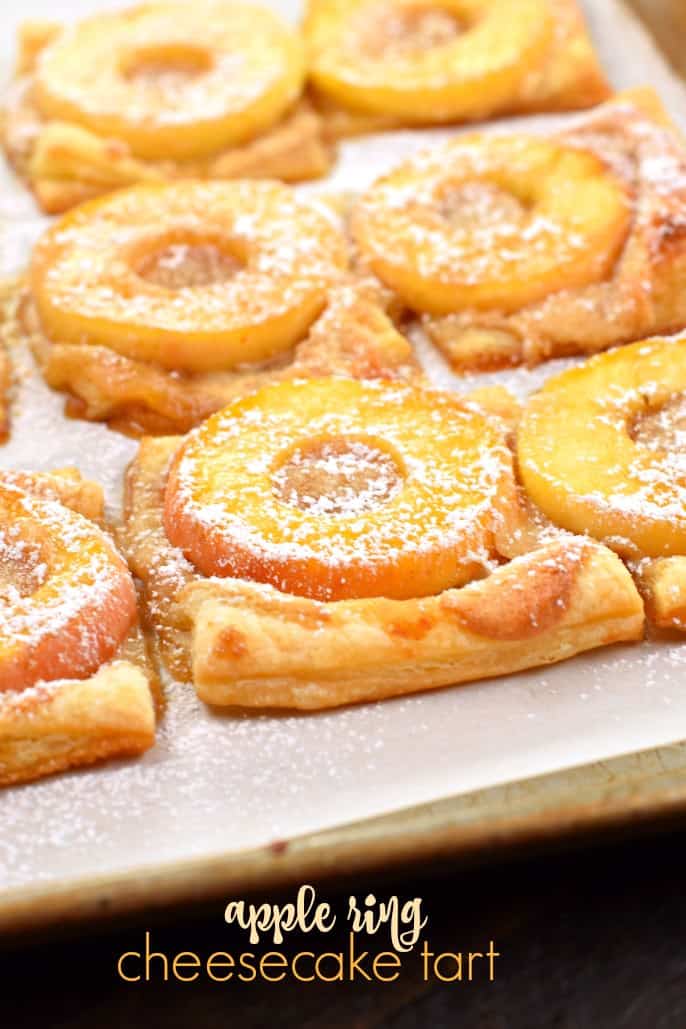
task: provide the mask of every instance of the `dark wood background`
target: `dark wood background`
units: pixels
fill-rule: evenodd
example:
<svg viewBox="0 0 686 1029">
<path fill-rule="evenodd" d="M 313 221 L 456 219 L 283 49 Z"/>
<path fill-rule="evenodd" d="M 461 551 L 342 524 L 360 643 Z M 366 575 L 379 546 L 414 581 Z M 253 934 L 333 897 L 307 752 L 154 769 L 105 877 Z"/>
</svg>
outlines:
<svg viewBox="0 0 686 1029">
<path fill-rule="evenodd" d="M 82 935 L 11 944 L 1 955 L 0 1024 L 8 1027 L 39 1026 L 51 1029 L 118 1029 L 123 1026 L 174 1029 L 249 1029 L 276 1026 L 286 1029 L 368 1029 L 381 1026 L 402 1029 L 682 1029 L 686 1024 L 686 831 L 601 847 L 587 847 L 561 855 L 516 860 L 471 870 L 448 867 L 409 871 L 387 882 L 369 877 L 348 883 L 339 898 L 329 890 L 325 894 L 339 909 L 349 892 L 422 896 L 430 920 L 425 933 L 434 950 L 483 949 L 492 937 L 499 952 L 495 983 L 424 984 L 418 964 L 408 962 L 402 978 L 392 985 L 358 983 L 354 985 L 173 983 L 121 984 L 116 975 L 117 958 L 127 950 L 140 950 L 145 929 L 151 930 L 154 947 L 169 954 L 189 950 L 207 956 L 217 949 L 237 953 L 248 948 L 244 937 L 223 924 L 223 902 L 199 911 L 168 912 L 163 923 L 147 917 L 95 936 L 91 927 Z M 289 942 L 285 949 L 308 950 L 314 941 L 309 936 Z M 330 938 L 316 949 L 336 950 L 344 945 L 343 934 Z"/>
<path fill-rule="evenodd" d="M 122 1026 L 179 1029 L 277 1026 L 302 1029 L 355 1027 L 507 1029 L 684 1029 L 686 1022 L 686 827 L 622 844 L 586 846 L 556 856 L 520 858 L 471 869 L 447 866 L 409 869 L 386 881 L 370 877 L 340 885 L 344 893 L 369 891 L 422 897 L 430 920 L 426 935 L 441 950 L 480 949 L 492 938 L 500 952 L 495 983 L 427 984 L 411 968 L 393 985 L 218 984 L 205 981 L 181 986 L 161 983 L 123 985 L 116 975 L 116 958 L 126 950 L 139 948 L 145 929 L 151 929 L 155 946 L 172 954 L 178 951 L 244 950 L 246 941 L 223 924 L 221 902 L 200 910 L 169 911 L 162 921 L 143 916 L 128 924 L 93 927 L 47 938 L 37 934 L 0 943 L 0 1027 L 39 1026 L 49 1029 L 117 1029 Z M 649 24 L 678 69 L 686 73 L 686 0 L 629 0 Z M 307 950 L 306 940 L 294 940 L 291 946 Z M 336 949 L 336 941 L 327 938 L 327 949 Z"/>
</svg>

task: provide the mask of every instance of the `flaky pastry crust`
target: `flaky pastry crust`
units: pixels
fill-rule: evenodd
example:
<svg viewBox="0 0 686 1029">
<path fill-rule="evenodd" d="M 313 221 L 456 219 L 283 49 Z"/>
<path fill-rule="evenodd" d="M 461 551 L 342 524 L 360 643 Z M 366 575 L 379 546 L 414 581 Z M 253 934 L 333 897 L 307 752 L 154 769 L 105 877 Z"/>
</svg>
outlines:
<svg viewBox="0 0 686 1029">
<path fill-rule="evenodd" d="M 512 559 L 481 580 L 422 599 L 390 600 L 382 598 L 321 602 L 283 593 L 272 587 L 234 579 L 206 579 L 170 544 L 163 526 L 164 495 L 170 463 L 181 442 L 178 438 L 144 439 L 128 473 L 123 546 L 135 574 L 141 578 L 148 622 L 155 632 L 161 657 L 177 678 L 193 681 L 200 697 L 210 704 L 315 709 L 377 699 L 511 672 L 564 659 L 591 648 L 641 638 L 644 623 L 643 604 L 629 573 L 617 556 L 601 545 L 565 534 L 547 535 L 536 526 L 523 501 L 521 517 L 505 528 L 498 544 L 502 561 Z M 483 412 L 491 405 L 509 421 L 515 406 L 485 391 L 472 401 Z"/>
<path fill-rule="evenodd" d="M 550 544 L 503 567 L 482 581 L 423 600 L 398 601 L 375 599 L 322 604 L 237 581 L 214 581 L 187 586 L 182 597 L 192 621 L 192 672 L 198 695 L 209 704 L 314 709 L 372 700 L 512 673 L 527 668 L 559 662 L 589 649 L 641 637 L 643 626 L 642 604 L 621 561 L 607 549 L 577 540 Z"/>
<path fill-rule="evenodd" d="M 111 428 L 133 436 L 186 431 L 239 395 L 272 381 L 332 374 L 357 378 L 415 380 L 423 377 L 409 341 L 399 332 L 382 306 L 376 284 L 356 281 L 333 288 L 326 309 L 299 344 L 288 354 L 265 365 L 224 372 L 182 374 L 121 355 L 104 347 L 52 341 L 42 331 L 30 294 L 23 281 L 17 281 L 6 309 L 1 332 L 7 343 L 29 345 L 46 381 L 53 388 L 69 393 L 65 411 L 71 416 L 108 423 Z"/>
<path fill-rule="evenodd" d="M 39 21 L 25 23 L 20 29 L 16 77 L 2 118 L 2 141 L 9 160 L 18 174 L 32 189 L 41 208 L 48 214 L 59 213 L 103 193 L 142 181 L 156 182 L 184 178 L 272 178 L 295 182 L 321 177 L 328 172 L 334 157 L 333 145 L 324 138 L 321 118 L 308 101 L 302 98 L 273 126 L 251 140 L 218 153 L 207 159 L 193 161 L 151 160 L 135 156 L 125 141 L 108 137 L 67 121 L 45 119 L 36 104 L 33 92 L 33 81 L 37 61 L 42 51 L 59 36 L 63 26 L 55 22 Z"/>
<path fill-rule="evenodd" d="M 88 678 L 41 681 L 22 691 L 0 691 L 0 786 L 27 782 L 54 773 L 94 763 L 106 758 L 138 755 L 154 744 L 156 711 L 161 701 L 158 684 L 149 662 L 146 645 L 139 627 L 134 626 L 114 657 Z M 101 487 L 82 478 L 75 469 L 69 468 L 50 473 L 24 473 L 2 472 L 3 483 L 20 488 L 31 495 L 57 502 L 93 521 L 102 522 L 103 500 Z"/>
</svg>

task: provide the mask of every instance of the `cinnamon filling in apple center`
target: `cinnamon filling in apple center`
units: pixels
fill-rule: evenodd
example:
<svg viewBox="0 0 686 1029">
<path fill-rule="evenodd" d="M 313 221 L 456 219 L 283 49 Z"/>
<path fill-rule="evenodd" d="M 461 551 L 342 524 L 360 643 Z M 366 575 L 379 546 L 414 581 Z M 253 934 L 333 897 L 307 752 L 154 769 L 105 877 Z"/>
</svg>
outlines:
<svg viewBox="0 0 686 1029">
<path fill-rule="evenodd" d="M 356 38 L 362 56 L 371 59 L 383 59 L 410 58 L 450 43 L 464 31 L 465 26 L 450 12 L 440 7 L 425 7 L 420 5 L 400 7 L 394 5 L 380 4 L 372 12 L 365 12 L 364 25 Z"/>
<path fill-rule="evenodd" d="M 7 603 L 11 604 L 19 599 L 31 596 L 47 579 L 48 569 L 41 547 L 37 544 L 23 539 L 16 530 L 11 527 L 4 531 L 0 531 L 0 603 Z"/>
<path fill-rule="evenodd" d="M 179 89 L 211 70 L 213 63 L 212 55 L 204 48 L 190 45 L 172 44 L 140 47 L 127 54 L 122 63 L 121 70 L 125 78 L 139 86 L 162 93 L 168 93 Z"/>
<path fill-rule="evenodd" d="M 630 429 L 630 435 L 635 442 L 651 450 L 683 455 L 686 460 L 686 394 L 676 394 L 659 407 L 641 414 L 634 419 Z"/>
<path fill-rule="evenodd" d="M 489 227 L 498 228 L 505 226 L 512 229 L 523 228 L 530 213 L 528 205 L 522 199 L 492 183 L 477 181 L 469 181 L 459 184 L 446 186 L 436 200 L 436 207 L 441 217 L 456 228 L 467 232 L 488 231 Z"/>
<path fill-rule="evenodd" d="M 160 249 L 147 254 L 141 259 L 136 268 L 137 275 L 148 282 L 169 290 L 179 290 L 185 288 L 201 287 L 229 280 L 244 267 L 241 261 L 233 254 L 212 243 L 193 243 L 173 242 Z"/>
<path fill-rule="evenodd" d="M 363 440 L 332 439 L 313 443 L 294 450 L 272 475 L 272 487 L 277 498 L 283 503 L 307 512 L 322 515 L 357 515 L 369 511 L 390 500 L 402 488 L 404 475 L 399 463 L 386 449 Z"/>
</svg>

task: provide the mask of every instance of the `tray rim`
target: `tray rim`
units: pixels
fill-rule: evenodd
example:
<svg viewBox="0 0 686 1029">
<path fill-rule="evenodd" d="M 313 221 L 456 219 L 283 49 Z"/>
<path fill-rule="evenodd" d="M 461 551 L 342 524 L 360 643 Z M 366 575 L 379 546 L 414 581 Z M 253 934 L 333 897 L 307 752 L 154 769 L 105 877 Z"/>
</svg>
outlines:
<svg viewBox="0 0 686 1029">
<path fill-rule="evenodd" d="M 473 857 L 483 858 L 485 850 L 531 850 L 578 837 L 594 838 L 605 832 L 618 832 L 686 814 L 686 742 L 650 750 L 427 803 L 287 840 L 275 840 L 263 846 L 143 867 L 63 883 L 49 882 L 7 890 L 0 895 L 0 935 L 43 929 L 161 909 L 176 905 L 208 902 L 240 891 L 253 892 L 407 865 L 411 863 L 449 858 L 466 863 Z"/>
</svg>

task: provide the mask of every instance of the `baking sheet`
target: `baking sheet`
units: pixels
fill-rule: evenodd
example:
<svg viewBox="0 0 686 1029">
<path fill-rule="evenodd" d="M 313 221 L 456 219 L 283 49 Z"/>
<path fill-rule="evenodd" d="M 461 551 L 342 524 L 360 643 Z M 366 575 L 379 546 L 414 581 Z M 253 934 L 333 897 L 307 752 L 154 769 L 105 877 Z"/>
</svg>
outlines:
<svg viewBox="0 0 686 1029">
<path fill-rule="evenodd" d="M 218 715 L 199 704 L 190 688 L 172 684 L 157 746 L 140 761 L 116 763 L 5 791 L 0 796 L 0 909 L 28 886 L 63 888 L 91 878 L 155 868 L 163 872 L 185 861 L 239 851 L 434 800 L 675 742 L 686 737 L 686 642 L 604 650 L 557 666 L 498 680 L 325 714 L 288 716 Z M 15 408 L 13 440 L 0 451 L 0 466 L 43 469 L 73 463 L 105 486 L 110 506 L 119 504 L 122 471 L 137 445 L 100 427 L 63 419 L 63 397 L 51 393 L 36 377 L 27 359 Z M 686 93 L 638 24 L 616 0 L 589 0 L 586 6 L 603 60 L 617 88 L 649 82 L 658 87 L 671 112 L 686 126 Z M 345 143 L 338 166 L 329 181 L 305 189 L 359 188 L 419 146 L 455 133 L 450 131 L 392 134 Z M 44 224 L 24 191 L 4 169 L 0 181 L 0 272 L 9 273 L 21 268 L 31 242 Z M 496 379 L 525 394 L 560 366 L 457 380 L 434 351 L 420 347 L 435 382 L 461 389 Z M 111 5 L 87 0 L 31 0 L 22 6 L 21 17 L 55 17 L 56 10 L 76 15 Z M 0 58 L 8 69 L 19 12 L 0 11 Z M 527 128 L 557 125 L 562 118 L 526 119 Z M 296 5 L 284 0 L 273 5 L 294 18 Z"/>
</svg>

